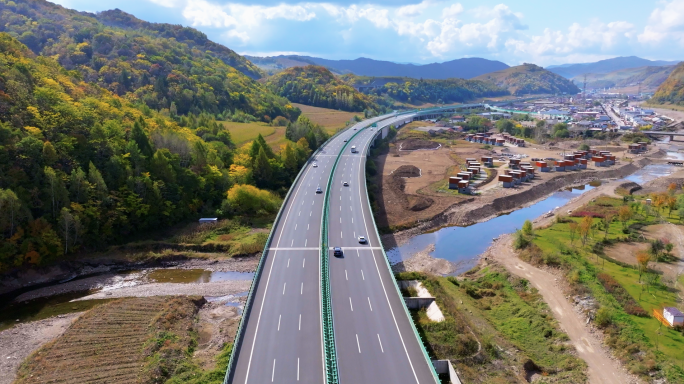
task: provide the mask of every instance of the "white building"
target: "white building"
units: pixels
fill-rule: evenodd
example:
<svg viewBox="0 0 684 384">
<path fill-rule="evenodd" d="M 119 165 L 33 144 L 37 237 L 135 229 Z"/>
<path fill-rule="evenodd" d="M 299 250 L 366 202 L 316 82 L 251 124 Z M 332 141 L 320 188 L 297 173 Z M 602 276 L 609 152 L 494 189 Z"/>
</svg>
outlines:
<svg viewBox="0 0 684 384">
<path fill-rule="evenodd" d="M 665 307 L 663 310 L 663 317 L 673 326 L 684 326 L 684 314 L 676 308 L 672 307 Z"/>
</svg>

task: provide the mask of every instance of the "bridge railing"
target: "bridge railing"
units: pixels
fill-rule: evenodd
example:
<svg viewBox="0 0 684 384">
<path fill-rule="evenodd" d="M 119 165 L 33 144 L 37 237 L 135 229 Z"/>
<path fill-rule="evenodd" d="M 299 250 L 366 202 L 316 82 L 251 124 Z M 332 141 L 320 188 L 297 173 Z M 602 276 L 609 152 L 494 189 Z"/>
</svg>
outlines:
<svg viewBox="0 0 684 384">
<path fill-rule="evenodd" d="M 421 337 L 412 319 L 412 317 L 406 305 L 393 272 L 392 271 L 390 263 L 382 244 L 380 235 L 374 218 L 372 219 L 373 225 L 377 238 L 380 243 L 379 245 L 391 277 L 394 288 L 395 287 L 397 294 L 401 299 L 401 304 L 410 323 L 415 336 L 419 342 L 418 343 L 434 377 L 435 383 L 439 383 L 440 382 L 437 374 L 431 361 L 432 361 L 425 347 L 425 341 Z M 369 212 L 373 213 L 368 194 L 366 191 L 366 201 L 368 205 Z M 365 170 L 362 176 L 367 189 Z M 370 144 L 366 149 L 366 156 L 368 156 L 370 151 Z"/>
</svg>

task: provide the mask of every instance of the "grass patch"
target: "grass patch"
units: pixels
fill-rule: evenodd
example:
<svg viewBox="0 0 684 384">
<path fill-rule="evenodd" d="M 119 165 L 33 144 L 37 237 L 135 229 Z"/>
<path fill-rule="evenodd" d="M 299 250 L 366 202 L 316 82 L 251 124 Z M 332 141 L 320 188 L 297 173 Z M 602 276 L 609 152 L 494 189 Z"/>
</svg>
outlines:
<svg viewBox="0 0 684 384">
<path fill-rule="evenodd" d="M 678 292 L 673 286 L 673 282 L 663 282 L 655 272 L 645 273 L 640 282 L 639 272 L 636 267 L 615 261 L 602 254 L 603 244 L 642 238 L 639 228 L 662 220 L 675 221 L 675 219 L 654 209 L 637 203 L 630 206 L 634 217 L 625 222 L 614 221 L 606 228 L 600 219 L 595 219 L 584 245 L 578 234 L 571 236 L 570 226 L 573 222 L 578 223 L 581 218 L 567 218 L 546 228 L 536 230 L 531 249 L 538 247 L 543 254 L 552 254 L 564 270 L 575 295 L 592 295 L 600 306 L 597 315 L 606 336 L 606 343 L 612 348 L 614 353 L 631 372 L 647 378 L 667 378 L 669 382 L 684 382 L 684 370 L 681 364 L 684 359 L 684 336 L 681 332 L 661 326 L 660 322 L 651 316 L 653 309 L 660 309 L 664 306 L 678 305 Z M 621 199 L 603 197 L 575 211 L 603 214 L 614 211 L 629 203 Z M 531 253 L 529 249 L 521 252 L 521 256 Z M 643 283 L 648 279 L 652 284 Z M 537 258 L 539 264 L 543 258 Z"/>
<path fill-rule="evenodd" d="M 461 279 L 426 277 L 422 282 L 435 298 L 446 319 L 442 324 L 429 321 L 424 311 L 412 312 L 422 337 L 427 341 L 429 352 L 434 358 L 451 359 L 456 365 L 464 382 L 473 383 L 518 383 L 524 380 L 526 366 L 539 368 L 538 373 L 555 383 L 586 383 L 586 364 L 573 355 L 573 348 L 565 334 L 561 332 L 549 309 L 535 289 L 529 287 L 527 281 L 513 277 L 498 267 L 487 267 Z"/>
<path fill-rule="evenodd" d="M 254 140 L 260 134 L 266 138 L 268 143 L 268 136 L 274 135 L 277 131 L 276 128 L 265 123 L 261 122 L 244 123 L 223 121 L 221 122 L 230 132 L 233 142 L 238 145 Z M 282 129 L 282 134 L 284 138 L 284 129 Z"/>
<path fill-rule="evenodd" d="M 173 376 L 164 384 L 222 384 L 224 380 L 232 349 L 232 343 L 227 343 L 221 352 L 216 358 L 216 366 L 214 369 L 204 370 L 195 363 L 189 360 L 184 362 L 177 367 Z"/>
<path fill-rule="evenodd" d="M 292 105 L 302 109 L 302 114 L 308 118 L 313 122 L 322 126 L 329 134 L 333 134 L 338 130 L 347 126 L 347 123 L 351 121 L 356 116 L 363 119 L 364 115 L 363 112 L 349 112 L 325 108 L 304 105 L 302 104 L 293 103 Z"/>
</svg>

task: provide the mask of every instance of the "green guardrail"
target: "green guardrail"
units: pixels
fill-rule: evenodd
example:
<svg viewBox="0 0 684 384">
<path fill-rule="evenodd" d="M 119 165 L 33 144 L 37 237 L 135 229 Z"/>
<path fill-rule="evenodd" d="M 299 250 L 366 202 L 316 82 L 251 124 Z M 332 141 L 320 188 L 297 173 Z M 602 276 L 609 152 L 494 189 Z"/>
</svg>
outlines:
<svg viewBox="0 0 684 384">
<path fill-rule="evenodd" d="M 330 194 L 336 168 L 349 143 L 362 131 L 370 126 L 377 126 L 377 121 L 361 128 L 351 136 L 341 149 L 333 164 L 326 188 L 324 199 L 324 211 L 322 217 L 321 230 L 320 266 L 322 302 L 322 318 L 323 328 L 326 375 L 327 384 L 338 384 L 339 380 L 335 339 L 333 314 L 330 281 L 329 276 L 329 254 L 328 231 L 329 204 Z"/>
<path fill-rule="evenodd" d="M 275 230 L 280 220 L 283 211 L 291 195 L 293 188 L 291 187 L 286 195 L 275 219 L 265 245 L 259 262 L 251 283 L 248 295 L 240 322 L 234 340 L 229 362 L 224 379 L 223 383 L 228 384 L 231 374 L 234 370 L 237 362 L 235 358 L 236 353 L 240 348 L 241 343 L 244 336 L 244 331 L 246 320 L 249 316 L 254 299 L 254 293 L 256 289 L 257 283 L 261 275 L 265 261 L 267 252 L 271 245 Z M 337 136 L 347 130 L 344 129 L 337 132 L 322 144 L 307 160 L 298 173 L 292 184 L 293 187 L 297 184 L 311 162 L 313 162 L 317 154 L 331 141 Z"/>
<path fill-rule="evenodd" d="M 374 218 L 372 219 L 373 227 L 376 233 L 382 253 L 388 269 L 392 278 L 393 284 L 399 297 L 402 298 L 400 301 L 414 333 L 417 339 L 426 360 L 434 377 L 435 383 L 440 383 L 439 379 L 424 344 L 425 343 L 418 332 L 417 328 L 416 328 L 409 311 L 406 305 L 398 285 L 387 256 L 381 241 L 380 240 L 380 235 Z M 367 192 L 366 191 L 366 199 L 369 210 L 372 216 L 373 212 Z M 366 173 L 364 169 L 363 175 L 364 183 L 367 189 L 366 178 Z M 370 144 L 365 151 L 368 152 L 370 148 Z M 368 153 L 365 154 L 367 157 Z"/>
</svg>

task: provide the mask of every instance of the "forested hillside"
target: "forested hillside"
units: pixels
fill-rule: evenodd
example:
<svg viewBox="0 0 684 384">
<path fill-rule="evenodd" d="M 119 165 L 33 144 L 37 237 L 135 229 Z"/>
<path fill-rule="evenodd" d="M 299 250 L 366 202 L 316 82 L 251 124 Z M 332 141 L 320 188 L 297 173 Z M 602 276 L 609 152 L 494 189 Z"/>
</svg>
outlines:
<svg viewBox="0 0 684 384">
<path fill-rule="evenodd" d="M 559 75 L 533 64 L 524 64 L 516 67 L 511 67 L 507 69 L 479 76 L 475 79 L 489 82 L 493 84 L 507 89 L 513 95 L 519 96 L 537 94 L 576 94 L 581 90 L 569 80 Z"/>
<path fill-rule="evenodd" d="M 83 80 L 81 72 L 64 68 L 53 58 L 35 55 L 26 47 L 6 33 L 0 33 L 0 270 L 29 263 L 40 264 L 56 260 L 80 247 L 101 248 L 112 242 L 122 241 L 132 234 L 173 224 L 202 214 L 223 216 L 238 215 L 256 216 L 276 212 L 280 199 L 313 149 L 327 138 L 325 132 L 302 117 L 288 126 L 288 140 L 276 154 L 261 136 L 240 148 L 235 147 L 228 132 L 208 114 L 178 116 L 157 112 L 129 97 L 122 97 L 99 86 Z"/>
<path fill-rule="evenodd" d="M 311 65 L 303 67 L 294 67 L 286 69 L 268 78 L 266 84 L 269 89 L 293 102 L 320 107 L 336 109 L 355 112 L 378 108 L 372 98 L 357 91 L 353 87 L 338 79 L 327 68 Z"/>
<path fill-rule="evenodd" d="M 684 106 L 684 61 L 677 66 L 667 79 L 657 90 L 654 95 L 649 101 L 649 103 L 656 104 L 672 104 Z"/>
<path fill-rule="evenodd" d="M 279 115 L 295 121 L 299 112 L 284 99 L 275 95 L 253 79 L 263 76 L 258 68 L 231 50 L 207 39 L 206 35 L 194 29 L 175 25 L 144 22 L 119 10 L 115 10 L 94 14 L 70 10 L 43 0 L 0 1 L 0 30 L 8 33 L 29 47 L 34 53 L 55 58 L 67 70 L 77 70 L 84 81 L 94 82 L 120 96 L 143 102 L 149 107 L 156 110 L 168 109 L 171 114 L 210 113 L 221 119 L 231 120 L 236 112 L 247 113 L 256 119 L 268 122 Z M 244 120 L 243 114 L 237 114 L 237 120 Z"/>
<path fill-rule="evenodd" d="M 508 91 L 496 85 L 477 80 L 454 79 L 438 80 L 429 80 L 408 78 L 364 77 L 357 77 L 350 74 L 343 77 L 351 83 L 373 87 L 367 91 L 370 95 L 387 96 L 398 101 L 416 104 L 423 103 L 447 103 L 466 102 L 482 97 L 492 97 L 508 95 Z"/>
<path fill-rule="evenodd" d="M 623 69 L 607 73 L 591 73 L 586 75 L 587 89 L 595 89 L 617 87 L 623 87 L 633 85 L 640 83 L 643 90 L 654 89 L 661 85 L 668 77 L 670 73 L 674 70 L 675 66 L 650 66 L 644 67 Z M 584 80 L 584 75 L 578 75 L 571 79 L 578 87 L 582 87 Z"/>
</svg>

